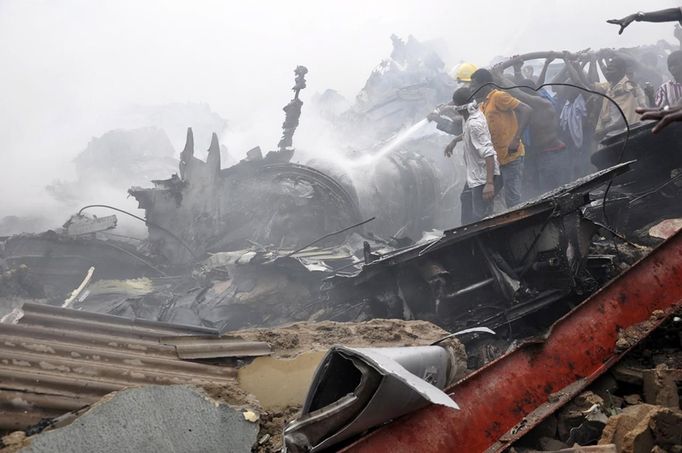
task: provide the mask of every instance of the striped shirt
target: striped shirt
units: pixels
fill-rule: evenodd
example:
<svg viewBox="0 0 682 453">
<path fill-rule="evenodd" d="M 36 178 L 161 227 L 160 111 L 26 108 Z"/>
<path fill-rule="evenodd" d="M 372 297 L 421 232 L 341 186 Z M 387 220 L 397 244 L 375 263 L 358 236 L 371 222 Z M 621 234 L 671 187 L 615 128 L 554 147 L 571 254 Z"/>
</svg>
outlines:
<svg viewBox="0 0 682 453">
<path fill-rule="evenodd" d="M 671 80 L 661 85 L 656 92 L 655 101 L 656 106 L 663 107 L 667 105 L 672 107 L 682 103 L 682 84 Z"/>
</svg>

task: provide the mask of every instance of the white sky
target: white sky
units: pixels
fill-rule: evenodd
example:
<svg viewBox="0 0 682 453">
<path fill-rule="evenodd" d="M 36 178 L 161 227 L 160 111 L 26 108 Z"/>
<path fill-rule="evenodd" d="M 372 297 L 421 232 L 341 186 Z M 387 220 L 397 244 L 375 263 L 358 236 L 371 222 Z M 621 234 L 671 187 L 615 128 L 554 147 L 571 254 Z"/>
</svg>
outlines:
<svg viewBox="0 0 682 453">
<path fill-rule="evenodd" d="M 113 120 L 117 111 L 133 104 L 161 104 L 171 102 L 206 102 L 235 128 L 250 127 L 247 141 L 222 142 L 237 154 L 247 151 L 242 146 L 274 146 L 280 132 L 281 108 L 290 98 L 294 67 L 300 63 L 309 67 L 308 88 L 303 95 L 304 101 L 317 91 L 332 87 L 351 99 L 364 83 L 371 69 L 391 51 L 390 34 L 413 35 L 420 40 L 443 38 L 456 58 L 484 66 L 494 56 L 536 51 L 630 46 L 652 43 L 663 38 L 673 41 L 671 24 L 634 24 L 618 37 L 617 27 L 604 22 L 642 9 L 653 10 L 680 5 L 675 1 L 534 0 L 465 2 L 449 0 L 242 1 L 44 0 L 0 0 L 0 151 L 2 158 L 0 185 L 0 216 L 23 213 L 25 207 L 50 203 L 41 192 L 43 186 L 56 178 L 71 179 L 68 162 L 87 145 L 89 139 L 117 126 Z M 305 107 L 300 128 L 305 128 Z"/>
</svg>

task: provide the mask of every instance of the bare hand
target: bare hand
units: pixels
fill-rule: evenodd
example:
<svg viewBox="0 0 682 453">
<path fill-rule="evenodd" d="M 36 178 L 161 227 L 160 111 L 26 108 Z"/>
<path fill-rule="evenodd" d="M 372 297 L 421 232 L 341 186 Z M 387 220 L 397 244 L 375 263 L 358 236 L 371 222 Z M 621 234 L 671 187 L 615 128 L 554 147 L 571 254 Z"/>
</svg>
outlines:
<svg viewBox="0 0 682 453">
<path fill-rule="evenodd" d="M 682 121 L 682 105 L 674 108 L 666 110 L 662 109 L 644 108 L 635 109 L 637 113 L 641 114 L 640 120 L 644 121 L 649 120 L 656 120 L 657 122 L 656 126 L 652 129 L 652 133 L 656 134 L 673 122 L 677 122 Z"/>
<path fill-rule="evenodd" d="M 462 140 L 461 134 L 460 136 L 455 137 L 446 147 L 444 151 L 445 158 L 446 157 L 451 157 L 454 151 L 454 149 L 457 143 Z"/>
<path fill-rule="evenodd" d="M 444 151 L 445 158 L 446 157 L 451 157 L 454 151 L 454 149 L 456 144 L 454 141 L 449 144 L 446 147 Z"/>
<path fill-rule="evenodd" d="M 508 147 L 508 152 L 509 154 L 513 154 L 517 152 L 520 146 L 520 139 L 518 138 L 514 138 Z"/>
<path fill-rule="evenodd" d="M 619 35 L 623 33 L 624 29 L 633 22 L 637 18 L 637 14 L 632 14 L 620 19 L 615 19 L 607 20 L 607 23 L 619 25 L 620 29 L 618 33 Z"/>
<path fill-rule="evenodd" d="M 482 196 L 484 200 L 488 201 L 493 199 L 495 195 L 495 189 L 494 185 L 491 181 L 490 183 L 486 183 L 483 189 Z"/>
<path fill-rule="evenodd" d="M 426 117 L 428 121 L 433 122 L 437 122 L 440 117 L 440 115 L 439 114 L 435 112 L 431 112 Z"/>
</svg>

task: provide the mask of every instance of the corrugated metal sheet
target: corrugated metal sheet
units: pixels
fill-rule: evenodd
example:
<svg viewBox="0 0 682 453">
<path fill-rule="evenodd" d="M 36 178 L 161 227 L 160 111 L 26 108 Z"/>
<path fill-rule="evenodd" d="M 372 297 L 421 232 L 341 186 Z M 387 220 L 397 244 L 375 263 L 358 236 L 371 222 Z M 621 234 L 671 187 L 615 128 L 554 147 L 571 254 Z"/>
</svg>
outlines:
<svg viewBox="0 0 682 453">
<path fill-rule="evenodd" d="M 34 304 L 24 304 L 24 315 L 17 324 L 0 324 L 0 430 L 23 429 L 45 418 L 51 418 L 96 402 L 105 394 L 125 387 L 148 384 L 210 384 L 233 383 L 237 372 L 233 367 L 184 361 L 179 358 L 173 345 L 160 344 L 159 338 L 192 335 L 200 335 L 204 344 L 210 336 L 218 336 L 217 330 L 136 320 Z"/>
<path fill-rule="evenodd" d="M 219 338 L 207 337 L 185 336 L 179 337 L 163 338 L 159 340 L 162 344 L 174 346 L 176 350 L 178 357 L 182 359 L 207 359 L 231 357 L 253 357 L 269 355 L 272 353 L 269 343 L 257 341 L 249 341 L 237 340 L 233 338 Z"/>
<path fill-rule="evenodd" d="M 24 314 L 19 323 L 23 325 L 37 325 L 89 331 L 96 328 L 100 332 L 110 333 L 131 338 L 152 338 L 157 339 L 162 336 L 187 335 L 211 335 L 218 336 L 219 332 L 215 329 L 197 326 L 180 325 L 139 319 L 131 319 L 115 316 L 76 310 L 70 310 L 48 305 L 25 303 L 23 307 Z"/>
</svg>

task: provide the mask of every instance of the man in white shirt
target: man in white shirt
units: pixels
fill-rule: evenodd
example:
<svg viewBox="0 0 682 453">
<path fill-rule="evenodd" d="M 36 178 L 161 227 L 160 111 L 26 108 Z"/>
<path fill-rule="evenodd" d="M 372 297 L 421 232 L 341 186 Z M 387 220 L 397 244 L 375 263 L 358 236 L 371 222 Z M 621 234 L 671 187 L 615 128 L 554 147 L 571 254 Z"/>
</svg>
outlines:
<svg viewBox="0 0 682 453">
<path fill-rule="evenodd" d="M 460 198 L 462 202 L 462 225 L 475 222 L 492 214 L 493 200 L 502 187 L 502 182 L 497 155 L 493 146 L 486 119 L 476 103 L 470 100 L 471 90 L 463 86 L 454 92 L 453 97 L 454 110 L 463 118 L 463 133 L 455 137 L 445 150 L 446 157 L 452 156 L 456 144 L 461 141 L 463 146 L 463 154 L 466 170 L 466 183 Z"/>
</svg>

